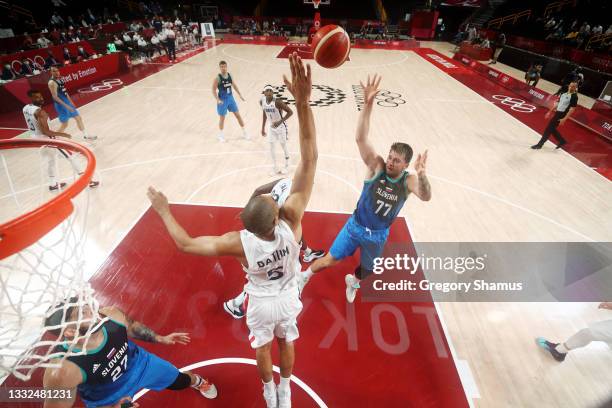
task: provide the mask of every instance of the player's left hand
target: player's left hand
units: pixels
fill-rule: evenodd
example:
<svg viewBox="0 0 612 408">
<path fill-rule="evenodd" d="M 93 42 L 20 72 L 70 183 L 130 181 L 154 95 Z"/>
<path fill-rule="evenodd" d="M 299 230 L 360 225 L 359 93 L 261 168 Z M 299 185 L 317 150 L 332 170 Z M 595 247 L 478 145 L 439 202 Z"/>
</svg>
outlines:
<svg viewBox="0 0 612 408">
<path fill-rule="evenodd" d="M 428 150 L 424 150 L 426 151 L 422 154 L 418 154 L 415 164 L 415 169 L 419 175 L 421 174 L 425 174 L 426 170 L 426 164 L 428 152 Z"/>
<path fill-rule="evenodd" d="M 245 101 L 244 97 L 240 94 L 239 96 L 242 101 Z"/>
<path fill-rule="evenodd" d="M 169 206 L 167 197 L 160 191 L 157 191 L 154 187 L 150 186 L 147 192 L 147 196 L 151 202 L 152 206 L 160 215 L 164 212 L 169 210 Z"/>
<path fill-rule="evenodd" d="M 272 127 L 275 128 L 276 128 L 283 122 L 280 120 L 278 121 L 276 121 L 272 123 Z"/>
<path fill-rule="evenodd" d="M 190 342 L 190 338 L 188 333 L 172 333 L 165 336 L 159 336 L 157 340 L 158 343 L 169 345 L 180 344 L 185 345 Z"/>
</svg>

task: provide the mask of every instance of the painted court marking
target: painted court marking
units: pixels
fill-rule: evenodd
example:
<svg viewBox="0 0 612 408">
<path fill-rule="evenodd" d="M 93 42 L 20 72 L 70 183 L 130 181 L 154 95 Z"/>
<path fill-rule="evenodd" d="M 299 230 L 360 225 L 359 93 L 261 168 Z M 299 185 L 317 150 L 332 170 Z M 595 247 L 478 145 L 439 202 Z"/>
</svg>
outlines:
<svg viewBox="0 0 612 408">
<path fill-rule="evenodd" d="M 181 372 L 195 369 L 207 366 L 223 364 L 244 364 L 256 366 L 257 364 L 256 360 L 252 359 L 244 358 L 228 357 L 202 361 L 186 366 L 180 369 Z M 317 393 L 303 381 L 294 375 L 292 375 L 291 380 L 303 390 L 317 403 L 320 408 L 328 408 L 324 401 L 320 398 Z M 143 389 L 136 394 L 133 399 L 135 401 L 137 400 L 149 391 L 149 389 Z M 273 371 L 280 374 L 280 368 L 273 364 Z"/>
</svg>

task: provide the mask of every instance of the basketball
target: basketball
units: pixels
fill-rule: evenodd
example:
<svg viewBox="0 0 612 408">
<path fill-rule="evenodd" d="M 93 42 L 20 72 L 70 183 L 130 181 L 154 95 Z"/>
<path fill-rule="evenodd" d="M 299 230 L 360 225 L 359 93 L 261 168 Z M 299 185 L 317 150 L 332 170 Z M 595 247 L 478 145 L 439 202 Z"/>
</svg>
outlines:
<svg viewBox="0 0 612 408">
<path fill-rule="evenodd" d="M 342 27 L 332 24 L 321 27 L 314 35 L 312 43 L 312 47 L 313 57 L 319 65 L 325 68 L 336 68 L 342 65 L 348 58 L 350 51 L 350 40 L 348 35 Z"/>
</svg>

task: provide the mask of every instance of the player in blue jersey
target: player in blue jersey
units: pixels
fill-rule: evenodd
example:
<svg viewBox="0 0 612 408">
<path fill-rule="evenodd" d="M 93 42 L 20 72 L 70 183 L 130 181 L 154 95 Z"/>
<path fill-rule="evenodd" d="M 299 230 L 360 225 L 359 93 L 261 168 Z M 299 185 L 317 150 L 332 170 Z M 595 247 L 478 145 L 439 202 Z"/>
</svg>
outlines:
<svg viewBox="0 0 612 408">
<path fill-rule="evenodd" d="M 187 344 L 190 340 L 188 333 L 172 333 L 165 336 L 159 335 L 143 324 L 132 319 L 116 307 L 100 308 L 100 317 L 109 319 L 87 338 L 81 337 L 76 346 L 86 350 L 85 354 L 71 355 L 62 361 L 54 360 L 60 364 L 59 368 L 46 368 L 42 382 L 46 389 L 71 390 L 72 399 L 46 400 L 43 408 L 69 408 L 73 406 L 77 392 L 87 407 L 120 407 L 122 402 L 130 399 L 140 390 L 144 388 L 155 390 L 179 390 L 192 388 L 205 397 L 211 399 L 217 396 L 216 387 L 207 380 L 191 372 L 180 372 L 175 366 L 140 347 L 128 338 L 132 338 L 148 342 L 172 345 L 177 344 Z M 72 297 L 65 303 L 55 307 L 53 312 L 45 321 L 47 331 L 67 341 L 86 334 L 93 323 L 91 308 L 87 306 L 82 307 L 82 315 L 79 319 L 79 297 Z M 68 351 L 67 343 L 62 343 L 53 351 L 61 354 Z M 59 328 L 63 322 L 74 322 L 65 326 L 62 334 Z M 72 352 L 80 351 L 73 348 Z"/>
<path fill-rule="evenodd" d="M 57 67 L 51 67 L 51 78 L 48 82 L 48 86 L 54 103 L 54 107 L 58 115 L 58 118 L 61 125 L 57 132 L 64 132 L 67 127 L 70 118 L 74 118 L 81 133 L 83 138 L 87 140 L 93 140 L 97 139 L 97 136 L 92 136 L 87 134 L 83 121 L 74 103 L 66 90 L 64 82 Z"/>
<path fill-rule="evenodd" d="M 240 114 L 235 100 L 233 96 L 234 89 L 242 101 L 244 100 L 235 81 L 227 70 L 227 63 L 221 60 L 219 64 L 220 72 L 215 78 L 213 82 L 212 89 L 213 95 L 217 102 L 217 112 L 219 116 L 219 131 L 218 138 L 220 142 L 225 142 L 225 138 L 223 133 L 225 118 L 228 111 L 234 114 L 242 130 L 243 138 L 248 140 L 250 138 L 245 128 L 244 122 Z"/>
<path fill-rule="evenodd" d="M 426 174 L 427 151 L 418 155 L 415 164 L 416 174 L 410 174 L 407 170 L 413 154 L 412 148 L 408 144 L 397 142 L 392 145 L 386 160 L 376 152 L 368 136 L 372 108 L 381 78 L 375 75 L 371 80 L 369 76 L 366 85 L 361 83 L 364 94 L 364 106 L 359 117 L 356 134 L 356 141 L 362 159 L 367 167 L 367 175 L 356 209 L 336 238 L 327 255 L 315 261 L 300 277 L 300 285 L 302 289 L 313 274 L 327 267 L 335 265 L 343 259 L 353 254 L 360 247 L 360 264 L 353 274 L 345 275 L 347 301 L 353 303 L 360 282 L 372 273 L 374 259 L 381 256 L 392 223 L 399 213 L 410 193 L 414 194 L 422 200 L 428 202 L 431 198 L 431 187 Z"/>
</svg>

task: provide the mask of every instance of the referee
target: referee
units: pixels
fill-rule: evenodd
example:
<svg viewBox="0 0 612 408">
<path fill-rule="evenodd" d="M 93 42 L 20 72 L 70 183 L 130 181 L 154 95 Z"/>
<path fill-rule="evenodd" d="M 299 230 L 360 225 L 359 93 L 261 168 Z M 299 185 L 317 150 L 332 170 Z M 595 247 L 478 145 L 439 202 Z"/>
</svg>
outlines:
<svg viewBox="0 0 612 408">
<path fill-rule="evenodd" d="M 543 133 L 542 137 L 539 142 L 531 147 L 533 149 L 541 149 L 544 144 L 552 134 L 558 142 L 557 149 L 561 148 L 564 145 L 568 143 L 562 136 L 556 128 L 565 121 L 574 107 L 577 106 L 578 99 L 577 92 L 577 82 L 571 82 L 568 87 L 568 90 L 560 95 L 558 102 L 554 105 L 546 115 L 547 118 L 553 110 L 555 110 L 554 114 Z"/>
</svg>

